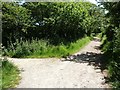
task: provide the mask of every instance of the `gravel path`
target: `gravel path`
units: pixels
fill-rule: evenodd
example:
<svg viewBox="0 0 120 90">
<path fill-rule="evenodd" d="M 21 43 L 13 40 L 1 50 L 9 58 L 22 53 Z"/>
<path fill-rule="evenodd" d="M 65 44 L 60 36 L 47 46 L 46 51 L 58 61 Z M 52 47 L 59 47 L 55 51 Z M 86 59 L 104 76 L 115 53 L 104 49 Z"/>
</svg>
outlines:
<svg viewBox="0 0 120 90">
<path fill-rule="evenodd" d="M 79 52 L 74 54 L 70 56 L 65 59 L 50 58 L 44 59 L 20 59 L 12 58 L 12 61 L 20 68 L 21 72 L 22 80 L 21 78 L 20 84 L 16 87 L 19 88 L 103 88 L 107 86 L 103 84 L 101 84 L 105 81 L 104 78 L 103 74 L 102 74 L 100 69 L 95 69 L 95 68 L 91 63 L 95 64 L 94 62 L 98 61 L 97 60 L 96 55 L 98 55 L 102 52 L 96 48 L 99 46 L 100 46 L 100 42 L 96 40 L 93 40 Z M 98 62 L 97 64 L 99 64 Z"/>
</svg>

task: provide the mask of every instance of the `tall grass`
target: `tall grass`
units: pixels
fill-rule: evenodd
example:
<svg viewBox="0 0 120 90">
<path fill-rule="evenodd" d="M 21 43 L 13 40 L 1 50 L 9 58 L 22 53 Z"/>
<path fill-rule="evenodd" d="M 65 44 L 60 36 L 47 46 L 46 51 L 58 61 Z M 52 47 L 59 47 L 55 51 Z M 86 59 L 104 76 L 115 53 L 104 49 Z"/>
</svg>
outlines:
<svg viewBox="0 0 120 90">
<path fill-rule="evenodd" d="M 17 40 L 15 43 L 11 44 L 9 48 L 4 50 L 4 55 L 8 55 L 7 56 L 20 58 L 21 57 L 29 57 L 33 58 L 37 57 L 35 58 L 40 57 L 61 57 L 69 55 L 74 53 L 81 49 L 81 48 L 87 44 L 90 40 L 90 38 L 89 37 L 85 37 L 85 38 L 80 39 L 75 42 L 73 42 L 67 45 L 61 44 L 56 46 L 52 45 L 47 41 L 43 40 L 32 40 L 31 42 L 27 41 L 21 41 L 23 40 L 19 41 Z"/>
<path fill-rule="evenodd" d="M 19 73 L 20 73 L 18 68 L 13 64 L 7 60 L 3 60 L 3 62 L 1 59 L 2 65 L 2 72 L 0 72 L 1 75 L 2 73 L 2 88 L 13 88 L 17 85 L 15 84 L 18 84 L 20 79 Z"/>
</svg>

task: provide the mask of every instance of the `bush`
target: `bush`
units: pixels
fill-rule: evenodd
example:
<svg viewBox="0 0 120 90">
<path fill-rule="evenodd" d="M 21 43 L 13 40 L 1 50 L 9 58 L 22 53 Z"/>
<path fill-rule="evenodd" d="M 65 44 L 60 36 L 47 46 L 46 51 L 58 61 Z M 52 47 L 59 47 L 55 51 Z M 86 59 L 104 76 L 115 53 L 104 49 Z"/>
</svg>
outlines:
<svg viewBox="0 0 120 90">
<path fill-rule="evenodd" d="M 113 27 L 114 33 L 112 34 L 114 34 L 111 41 L 110 42 L 108 38 L 110 37 L 104 37 L 102 41 L 104 43 L 101 45 L 103 52 L 104 50 L 104 55 L 105 59 L 104 59 L 106 64 L 106 68 L 108 68 L 109 73 L 110 77 L 109 75 L 109 80 L 112 84 L 112 86 L 116 88 L 120 88 L 120 83 L 117 82 L 120 82 L 120 32 L 119 28 L 117 28 Z"/>
</svg>

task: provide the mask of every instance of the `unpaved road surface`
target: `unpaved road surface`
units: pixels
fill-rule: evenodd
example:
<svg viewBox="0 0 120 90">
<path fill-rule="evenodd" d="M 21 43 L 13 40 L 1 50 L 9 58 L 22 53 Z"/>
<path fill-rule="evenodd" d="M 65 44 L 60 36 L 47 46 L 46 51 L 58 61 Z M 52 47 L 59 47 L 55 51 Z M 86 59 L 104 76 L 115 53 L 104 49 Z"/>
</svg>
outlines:
<svg viewBox="0 0 120 90">
<path fill-rule="evenodd" d="M 50 58 L 38 59 L 20 59 L 12 58 L 11 60 L 20 68 L 21 72 L 21 76 L 22 78 L 17 88 L 105 88 L 106 86 L 106 85 L 102 83 L 105 81 L 104 78 L 103 74 L 102 74 L 100 69 L 95 69 L 95 68 L 91 63 L 90 65 L 90 61 L 94 63 L 94 60 L 96 60 L 95 55 L 97 55 L 101 53 L 96 47 L 100 46 L 100 42 L 96 40 L 93 40 L 79 52 L 65 59 Z"/>
</svg>

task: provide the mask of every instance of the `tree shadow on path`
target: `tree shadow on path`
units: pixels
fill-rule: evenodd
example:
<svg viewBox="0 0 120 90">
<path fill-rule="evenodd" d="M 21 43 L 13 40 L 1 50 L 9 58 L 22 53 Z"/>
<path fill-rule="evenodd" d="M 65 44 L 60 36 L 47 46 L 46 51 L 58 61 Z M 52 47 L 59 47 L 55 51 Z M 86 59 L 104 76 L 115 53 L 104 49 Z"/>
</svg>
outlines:
<svg viewBox="0 0 120 90">
<path fill-rule="evenodd" d="M 85 52 L 87 53 L 83 53 L 75 55 L 71 55 L 65 58 L 63 58 L 65 59 L 61 61 L 70 61 L 78 63 L 87 63 L 87 65 L 91 65 L 94 66 L 94 69 L 99 69 L 102 71 L 100 72 L 104 74 L 105 83 L 102 84 L 104 84 L 108 82 L 108 73 L 109 72 L 105 71 L 106 67 L 106 63 L 105 65 L 103 58 L 103 54 L 99 53 L 89 52 Z"/>
<path fill-rule="evenodd" d="M 101 69 L 102 72 L 105 68 L 104 60 L 103 55 L 102 53 L 92 52 L 89 51 L 85 53 L 79 53 L 81 54 L 66 56 L 68 57 L 64 58 L 65 59 L 61 61 L 72 61 L 78 63 L 88 63 L 88 65 L 92 65 L 95 66 L 96 70 L 97 68 Z M 94 46 L 94 49 L 99 50 L 100 48 L 100 46 Z M 100 42 L 100 40 L 96 38 L 94 38 L 94 41 L 99 42 Z"/>
<path fill-rule="evenodd" d="M 105 83 L 109 82 L 108 81 L 108 77 L 107 79 L 108 75 L 109 74 L 105 71 L 106 67 L 106 64 L 104 58 L 104 54 L 90 51 L 86 51 L 88 52 L 78 54 L 76 55 L 72 55 L 68 56 L 61 61 L 70 61 L 78 63 L 87 63 L 87 65 L 91 65 L 94 66 L 95 69 L 100 69 L 101 71 L 104 75 Z M 100 46 L 94 46 L 94 49 L 99 50 L 100 50 Z M 94 39 L 94 41 L 99 42 L 99 40 L 98 39 Z"/>
<path fill-rule="evenodd" d="M 66 57 L 64 61 L 71 61 L 79 63 L 88 63 L 88 65 L 92 65 L 100 67 L 102 69 L 101 65 L 102 67 L 102 62 L 101 57 L 102 59 L 102 54 L 99 53 L 99 54 L 91 52 L 86 52 L 85 54 L 83 53 L 75 55 L 71 55 L 67 57 Z"/>
</svg>

